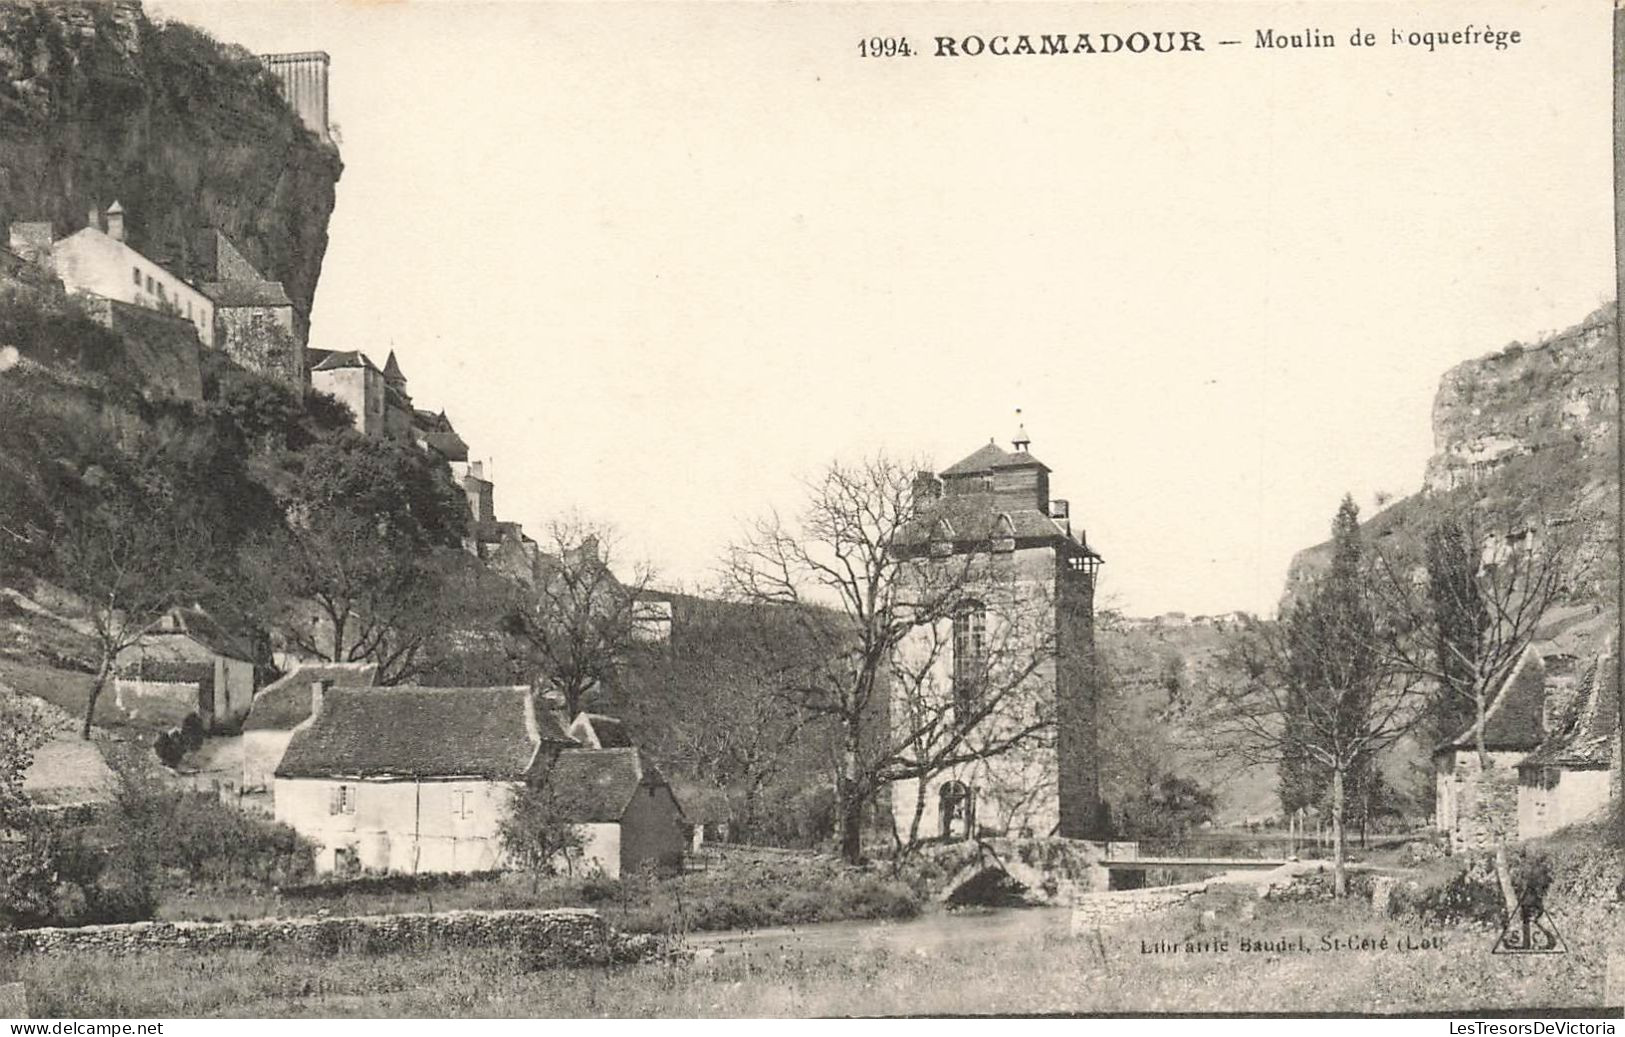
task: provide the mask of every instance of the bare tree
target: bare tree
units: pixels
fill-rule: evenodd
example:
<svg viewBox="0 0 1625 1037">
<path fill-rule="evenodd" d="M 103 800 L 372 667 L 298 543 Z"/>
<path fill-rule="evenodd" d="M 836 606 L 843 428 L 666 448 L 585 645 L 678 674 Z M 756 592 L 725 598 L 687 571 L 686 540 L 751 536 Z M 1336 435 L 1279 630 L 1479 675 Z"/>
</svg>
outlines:
<svg viewBox="0 0 1625 1037">
<path fill-rule="evenodd" d="M 98 699 L 114 676 L 119 655 L 136 644 L 165 613 L 200 594 L 212 539 L 209 528 L 194 519 L 182 504 L 164 491 L 156 490 L 144 496 L 132 490 L 111 492 L 95 505 L 77 511 L 55 543 L 56 577 L 84 602 L 99 657 L 83 717 L 82 738 L 89 739 Z"/>
<path fill-rule="evenodd" d="M 1436 710 L 1445 718 L 1459 715 L 1452 702 L 1470 706 L 1480 766 L 1488 766 L 1483 724 L 1492 699 L 1535 638 L 1543 618 L 1585 574 L 1581 524 L 1540 517 L 1532 520 L 1498 520 L 1471 498 L 1443 514 L 1425 533 L 1422 561 L 1382 547 L 1374 553 L 1384 607 L 1396 618 L 1379 643 L 1388 665 L 1431 683 L 1441 696 Z M 1453 737 L 1460 729 L 1439 732 Z"/>
<path fill-rule="evenodd" d="M 611 680 L 643 635 L 640 624 L 640 599 L 654 576 L 647 564 L 636 564 L 625 580 L 611 569 L 618 539 L 611 526 L 572 514 L 551 521 L 545 531 L 536 580 L 522 589 L 509 621 L 511 629 L 527 646 L 540 680 L 562 695 L 571 717 L 580 711 L 589 693 Z"/>
<path fill-rule="evenodd" d="M 1031 650 L 1026 664 L 990 677 L 996 662 L 1008 662 L 1007 653 L 989 650 L 977 695 L 957 697 L 945 689 L 940 666 L 956 611 L 976 601 L 1000 610 L 1006 601 L 989 555 L 968 554 L 934 557 L 902 549 L 919 518 L 913 488 L 914 467 L 881 456 L 853 464 L 834 463 L 806 485 L 806 508 L 791 522 L 775 513 L 753 523 L 724 561 L 723 587 L 740 600 L 787 607 L 814 648 L 805 664 L 781 674 L 778 691 L 809 718 L 830 723 L 838 733 L 832 762 L 841 853 L 849 862 L 861 859 L 864 812 L 888 784 L 1010 751 L 1054 724 L 1049 712 L 1007 709 L 1023 674 L 1038 668 L 1050 646 L 1029 643 L 1027 624 L 1011 624 L 1005 643 Z M 897 715 L 888 723 L 888 694 Z M 980 723 L 998 714 L 999 724 Z"/>
</svg>

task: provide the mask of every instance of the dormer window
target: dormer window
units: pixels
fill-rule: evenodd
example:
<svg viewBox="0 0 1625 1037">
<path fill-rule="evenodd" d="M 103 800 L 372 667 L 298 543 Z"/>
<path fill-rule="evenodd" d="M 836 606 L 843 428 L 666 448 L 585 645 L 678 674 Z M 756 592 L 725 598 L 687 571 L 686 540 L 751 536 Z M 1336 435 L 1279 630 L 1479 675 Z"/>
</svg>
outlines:
<svg viewBox="0 0 1625 1037">
<path fill-rule="evenodd" d="M 1015 534 L 1012 520 L 1006 512 L 998 516 L 994 526 L 991 541 L 992 550 L 996 553 L 1009 553 L 1015 551 Z"/>
</svg>

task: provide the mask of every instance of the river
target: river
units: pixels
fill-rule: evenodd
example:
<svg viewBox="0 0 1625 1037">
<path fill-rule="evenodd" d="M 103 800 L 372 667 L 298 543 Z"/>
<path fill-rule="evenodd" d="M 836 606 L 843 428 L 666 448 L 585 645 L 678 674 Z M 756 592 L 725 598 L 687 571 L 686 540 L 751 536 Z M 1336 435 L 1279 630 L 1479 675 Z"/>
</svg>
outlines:
<svg viewBox="0 0 1625 1037">
<path fill-rule="evenodd" d="M 694 933 L 687 938 L 690 948 L 726 954 L 733 953 L 886 949 L 892 951 L 929 953 L 948 948 L 1016 943 L 1052 935 L 1067 935 L 1073 911 L 1065 907 L 1036 907 L 1032 908 L 967 908 L 950 911 L 934 907 L 914 918 L 902 920 L 852 920 L 760 929 Z"/>
</svg>

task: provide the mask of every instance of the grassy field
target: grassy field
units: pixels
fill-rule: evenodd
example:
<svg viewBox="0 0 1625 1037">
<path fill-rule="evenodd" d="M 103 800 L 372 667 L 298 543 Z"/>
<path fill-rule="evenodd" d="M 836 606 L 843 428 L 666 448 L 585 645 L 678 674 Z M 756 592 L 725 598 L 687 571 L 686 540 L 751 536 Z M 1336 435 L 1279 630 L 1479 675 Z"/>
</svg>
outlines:
<svg viewBox="0 0 1625 1037">
<path fill-rule="evenodd" d="M 620 929 L 637 932 L 683 932 L 858 919 L 910 918 L 919 911 L 919 897 L 883 871 L 859 872 L 828 858 L 809 854 L 760 854 L 730 848 L 715 868 L 668 879 L 632 875 L 621 881 L 546 879 L 539 881 L 522 874 L 493 875 L 435 885 L 411 892 L 349 889 L 336 895 L 322 895 L 319 886 L 302 895 L 201 890 L 166 894 L 158 916 L 165 920 L 224 920 L 311 915 L 322 909 L 334 915 L 369 915 L 473 909 L 477 910 L 592 906 Z"/>
<path fill-rule="evenodd" d="M 1215 892 L 1181 909 L 1145 916 L 1104 932 L 998 942 L 935 941 L 929 951 L 906 941 L 825 941 L 817 929 L 681 963 L 531 972 L 515 950 L 405 952 L 356 961 L 282 952 L 194 953 L 175 951 L 119 957 L 96 954 L 22 960 L 8 970 L 28 985 L 31 1011 L 38 1016 L 506 1016 L 807 1016 L 1112 1012 L 1310 1012 L 1408 1014 L 1497 1009 L 1601 1006 L 1607 956 L 1625 953 L 1625 913 L 1614 903 L 1554 915 L 1570 951 L 1560 955 L 1491 955 L 1495 933 L 1481 928 L 1443 929 L 1377 918 L 1355 904 L 1262 902 L 1234 892 Z M 1228 950 L 1145 954 L 1148 944 L 1228 940 Z M 1300 936 L 1310 951 L 1242 950 L 1240 940 L 1297 943 Z M 1387 949 L 1359 945 L 1387 938 Z"/>
</svg>

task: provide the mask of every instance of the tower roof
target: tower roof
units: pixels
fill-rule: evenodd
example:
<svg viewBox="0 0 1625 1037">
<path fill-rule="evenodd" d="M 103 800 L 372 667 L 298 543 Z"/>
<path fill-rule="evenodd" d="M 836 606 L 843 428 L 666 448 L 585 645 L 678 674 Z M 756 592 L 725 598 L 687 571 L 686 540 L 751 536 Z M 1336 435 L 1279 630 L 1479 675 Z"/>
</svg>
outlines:
<svg viewBox="0 0 1625 1037">
<path fill-rule="evenodd" d="M 1049 472 L 1048 466 L 1029 453 L 1007 451 L 990 442 L 940 473 L 945 478 L 990 473 L 996 469 L 1005 469 L 1021 467 L 1039 467 Z"/>
<path fill-rule="evenodd" d="M 406 379 L 398 363 L 395 352 L 392 348 L 385 363 L 383 371 L 385 378 L 392 381 L 398 380 L 404 382 Z"/>
<path fill-rule="evenodd" d="M 1012 459 L 1011 455 L 991 440 L 987 444 L 940 473 L 943 477 L 991 472 L 994 467 Z"/>
</svg>

